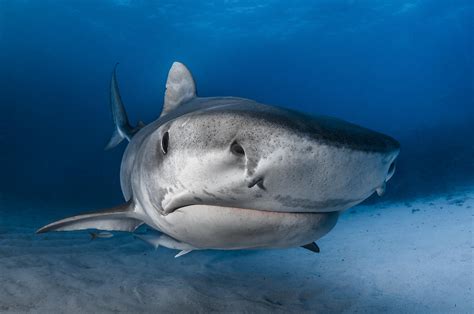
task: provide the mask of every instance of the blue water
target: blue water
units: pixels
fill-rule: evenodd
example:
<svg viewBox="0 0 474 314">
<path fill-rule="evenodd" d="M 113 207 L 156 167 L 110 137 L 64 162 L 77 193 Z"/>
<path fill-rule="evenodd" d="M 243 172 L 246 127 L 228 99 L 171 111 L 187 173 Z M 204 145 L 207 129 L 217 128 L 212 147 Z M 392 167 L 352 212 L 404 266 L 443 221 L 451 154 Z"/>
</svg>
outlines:
<svg viewBox="0 0 474 314">
<path fill-rule="evenodd" d="M 167 71 L 174 60 L 188 64 L 196 80 L 199 94 L 203 96 L 230 95 L 250 98 L 315 114 L 333 115 L 389 134 L 401 141 L 402 149 L 398 169 L 386 197 L 403 197 L 444 191 L 457 184 L 465 184 L 474 180 L 474 142 L 469 134 L 474 134 L 473 63 L 473 1 L 338 1 L 226 1 L 100 1 L 0 1 L 1 116 L 2 134 L 0 138 L 2 164 L 9 165 L 2 170 L 1 191 L 4 198 L 25 198 L 48 202 L 73 200 L 85 205 L 96 205 L 99 198 L 106 204 L 120 199 L 118 169 L 123 148 L 110 152 L 101 151 L 113 129 L 108 106 L 108 81 L 114 64 L 120 61 L 119 78 L 123 98 L 132 121 L 152 122 L 160 113 Z"/>
<path fill-rule="evenodd" d="M 119 62 L 118 75 L 122 96 L 132 121 L 152 122 L 160 114 L 168 70 L 173 61 L 181 61 L 191 69 L 201 96 L 240 96 L 309 113 L 335 116 L 390 135 L 402 144 L 396 172 L 382 201 L 405 201 L 448 194 L 474 184 L 474 3 L 470 0 L 421 0 L 387 1 L 367 0 L 273 1 L 144 1 L 122 0 L 92 1 L 24 1 L 0 0 L 0 159 L 1 165 L 0 198 L 9 204 L 26 203 L 46 208 L 97 208 L 122 203 L 118 171 L 125 144 L 111 151 L 102 151 L 113 130 L 108 103 L 108 86 L 114 63 Z M 48 221 L 33 209 L 22 223 L 32 228 Z M 3 215 L 16 212 L 13 205 Z M 369 198 L 367 205 L 381 201 Z"/>
</svg>

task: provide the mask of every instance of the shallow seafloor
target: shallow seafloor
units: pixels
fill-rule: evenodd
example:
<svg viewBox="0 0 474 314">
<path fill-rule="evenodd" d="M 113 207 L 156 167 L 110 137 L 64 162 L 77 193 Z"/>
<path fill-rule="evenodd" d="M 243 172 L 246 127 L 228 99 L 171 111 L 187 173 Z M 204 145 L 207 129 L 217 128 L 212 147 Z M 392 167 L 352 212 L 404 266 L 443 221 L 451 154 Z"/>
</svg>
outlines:
<svg viewBox="0 0 474 314">
<path fill-rule="evenodd" d="M 335 229 L 318 242 L 322 253 L 317 254 L 301 249 L 224 252 L 226 251 L 196 251 L 175 260 L 176 251 L 161 248 L 157 250 L 127 234 L 118 234 L 112 238 L 91 241 L 87 232 L 62 233 L 35 235 L 34 230 L 43 224 L 72 213 L 70 209 L 64 212 L 51 212 L 30 206 L 2 203 L 0 210 L 0 312 L 78 313 L 131 312 L 206 312 L 213 311 L 236 312 L 406 312 L 473 313 L 473 223 L 474 191 L 461 191 L 455 194 L 401 203 L 381 203 L 356 207 L 344 213 Z M 20 207 L 17 211 L 12 210 L 12 206 Z"/>
</svg>

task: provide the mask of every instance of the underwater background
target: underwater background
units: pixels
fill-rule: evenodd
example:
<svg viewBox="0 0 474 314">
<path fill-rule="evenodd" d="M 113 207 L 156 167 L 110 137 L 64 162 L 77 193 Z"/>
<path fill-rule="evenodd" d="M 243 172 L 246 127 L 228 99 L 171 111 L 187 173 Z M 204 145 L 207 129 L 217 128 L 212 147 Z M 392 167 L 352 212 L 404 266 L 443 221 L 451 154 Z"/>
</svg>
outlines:
<svg viewBox="0 0 474 314">
<path fill-rule="evenodd" d="M 472 230 L 474 186 L 474 2 L 470 0 L 422 0 L 388 1 L 377 0 L 261 1 L 138 1 L 128 0 L 86 1 L 58 1 L 0 0 L 0 165 L 0 312 L 56 311 L 61 304 L 63 311 L 225 311 L 386 311 L 469 312 L 473 310 Z M 47 222 L 86 210 L 112 206 L 123 202 L 119 181 L 119 168 L 125 143 L 111 151 L 103 151 L 113 129 L 108 100 L 109 81 L 114 64 L 119 61 L 118 76 L 122 96 L 131 121 L 153 122 L 161 111 L 167 74 L 173 60 L 185 63 L 192 71 L 200 96 L 238 96 L 318 115 L 331 115 L 390 135 L 402 143 L 396 171 L 383 198 L 373 197 L 344 217 L 322 243 L 322 254 L 315 256 L 297 249 L 272 251 L 204 252 L 174 260 L 172 252 L 155 251 L 125 235 L 92 242 L 82 233 L 35 236 L 34 231 Z M 417 252 L 402 245 L 417 245 Z"/>
</svg>

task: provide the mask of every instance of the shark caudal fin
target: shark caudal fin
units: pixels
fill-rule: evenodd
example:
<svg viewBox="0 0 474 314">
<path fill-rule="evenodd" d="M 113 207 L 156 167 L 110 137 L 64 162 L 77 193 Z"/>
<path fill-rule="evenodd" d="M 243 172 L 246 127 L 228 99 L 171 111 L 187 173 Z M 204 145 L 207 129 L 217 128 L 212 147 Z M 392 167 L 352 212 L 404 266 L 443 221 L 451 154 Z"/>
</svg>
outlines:
<svg viewBox="0 0 474 314">
<path fill-rule="evenodd" d="M 137 127 L 132 127 L 129 122 L 120 94 L 116 74 L 116 70 L 118 63 L 114 67 L 110 84 L 110 107 L 115 127 L 114 133 L 105 148 L 106 151 L 116 146 L 121 143 L 126 138 L 129 142 L 134 134 L 144 126 L 143 122 L 139 122 Z"/>
<path fill-rule="evenodd" d="M 51 231 L 67 231 L 91 229 L 96 229 L 110 231 L 126 231 L 131 232 L 138 228 L 143 222 L 137 216 L 134 210 L 133 203 L 130 201 L 125 204 L 112 208 L 83 214 L 63 219 L 47 225 L 37 230 L 37 233 L 43 233 Z"/>
</svg>

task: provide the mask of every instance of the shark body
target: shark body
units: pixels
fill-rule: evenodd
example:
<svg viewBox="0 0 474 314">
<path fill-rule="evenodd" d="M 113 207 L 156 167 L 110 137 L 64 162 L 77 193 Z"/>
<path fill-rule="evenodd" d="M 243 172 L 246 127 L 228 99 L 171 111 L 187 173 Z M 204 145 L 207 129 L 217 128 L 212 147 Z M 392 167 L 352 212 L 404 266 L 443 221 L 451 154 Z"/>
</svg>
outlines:
<svg viewBox="0 0 474 314">
<path fill-rule="evenodd" d="M 393 138 L 335 118 L 310 116 L 295 111 L 259 103 L 248 99 L 233 97 L 197 97 L 195 83 L 189 70 L 181 63 L 175 62 L 169 71 L 162 114 L 158 119 L 147 125 L 140 123 L 135 127 L 130 126 L 119 92 L 115 70 L 111 82 L 111 108 L 116 128 L 107 148 L 112 148 L 125 139 L 130 140 L 123 157 L 121 167 L 121 187 L 126 203 L 117 207 L 67 218 L 42 227 L 38 232 L 95 229 L 111 231 L 133 231 L 144 223 L 162 234 L 139 237 L 156 247 L 161 246 L 181 250 L 180 256 L 196 249 L 282 248 L 302 246 L 315 252 L 320 252 L 314 241 L 330 231 L 336 223 L 340 212 L 361 202 L 375 192 L 381 195 L 395 170 L 395 160 L 399 152 L 399 144 Z"/>
</svg>

